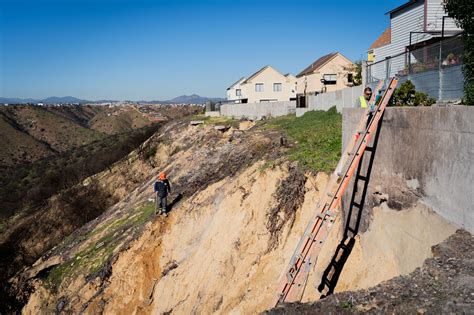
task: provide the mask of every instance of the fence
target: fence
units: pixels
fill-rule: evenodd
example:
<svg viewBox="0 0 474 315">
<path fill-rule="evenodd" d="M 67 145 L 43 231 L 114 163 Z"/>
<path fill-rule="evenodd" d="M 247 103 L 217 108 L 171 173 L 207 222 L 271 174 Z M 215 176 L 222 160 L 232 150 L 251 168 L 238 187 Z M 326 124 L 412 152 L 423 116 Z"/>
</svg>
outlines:
<svg viewBox="0 0 474 315">
<path fill-rule="evenodd" d="M 305 100 L 306 107 L 296 109 L 296 116 L 299 117 L 303 116 L 307 111 L 320 110 L 325 110 L 325 111 L 334 106 L 336 106 L 337 111 L 341 113 L 342 108 L 353 107 L 357 98 L 362 95 L 363 89 L 363 85 L 359 86 L 351 87 L 331 92 L 318 94 L 319 95 L 310 95 L 306 96 L 306 102 Z"/>
<path fill-rule="evenodd" d="M 294 114 L 296 110 L 296 101 L 285 101 L 281 102 L 272 102 L 250 103 L 228 104 L 224 104 L 220 106 L 220 112 L 221 116 L 231 117 L 237 119 L 246 118 L 258 120 L 262 119 L 264 117 L 273 117 L 284 116 L 290 114 Z"/>
<path fill-rule="evenodd" d="M 463 78 L 462 69 L 464 48 L 461 35 L 451 37 L 440 40 L 433 38 L 431 43 L 427 42 L 420 44 L 413 45 L 413 49 L 397 55 L 389 57 L 381 61 L 367 65 L 366 78 L 367 85 L 372 85 L 381 79 L 385 79 L 389 77 L 398 76 L 402 83 L 407 80 L 411 80 L 414 84 L 417 90 L 426 93 L 440 101 L 455 101 L 460 100 L 463 96 Z"/>
</svg>

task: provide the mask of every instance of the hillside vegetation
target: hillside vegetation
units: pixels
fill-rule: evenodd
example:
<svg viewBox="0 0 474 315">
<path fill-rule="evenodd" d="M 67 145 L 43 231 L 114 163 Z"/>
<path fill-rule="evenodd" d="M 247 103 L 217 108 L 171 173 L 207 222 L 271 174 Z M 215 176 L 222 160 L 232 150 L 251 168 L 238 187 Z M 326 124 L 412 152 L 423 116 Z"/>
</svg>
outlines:
<svg viewBox="0 0 474 315">
<path fill-rule="evenodd" d="M 288 116 L 271 120 L 268 125 L 271 128 L 275 128 L 282 129 L 291 141 L 296 143 L 288 152 L 291 159 L 300 162 L 300 165 L 314 171 L 330 172 L 335 168 L 341 156 L 342 136 L 342 115 L 336 111 L 336 107 L 333 107 L 327 111 L 311 111 L 306 113 L 301 117 L 297 117 L 293 115 Z"/>
<path fill-rule="evenodd" d="M 58 153 L 70 150 L 100 139 L 104 138 L 104 134 L 88 128 L 86 121 L 102 110 L 101 108 L 88 108 L 84 109 L 80 106 L 72 107 L 65 106 L 60 109 L 56 107 L 45 107 L 25 105 L 16 106 L 0 107 L 0 116 L 2 123 L 1 134 L 7 139 L 7 145 L 0 150 L 0 165 L 14 165 L 27 162 L 31 162 Z M 26 143 L 24 139 L 30 139 Z"/>
<path fill-rule="evenodd" d="M 109 136 L 63 153 L 59 153 L 28 164 L 21 164 L 15 167 L 8 167 L 0 168 L 0 220 L 7 218 L 23 210 L 32 209 L 41 205 L 51 196 L 80 182 L 86 178 L 103 170 L 136 148 L 159 128 L 158 124 L 129 132 Z"/>
<path fill-rule="evenodd" d="M 15 105 L 17 106 L 0 106 L 0 135 L 5 142 L 0 149 L 0 168 L 33 162 L 46 157 L 51 157 L 80 147 L 112 135 L 124 133 L 162 122 L 199 112 L 201 108 L 188 106 L 163 106 L 157 105 L 135 106 L 130 105 L 118 106 L 95 106 L 91 105 L 75 106 L 70 105 L 58 106 Z"/>
<path fill-rule="evenodd" d="M 2 140 L 2 145 L 0 151 L 0 167 L 6 167 L 20 163 L 30 161 L 34 161 L 54 154 L 54 151 L 50 148 L 48 144 L 42 142 L 25 132 L 24 132 L 7 118 L 1 115 L 0 116 L 0 136 Z"/>
</svg>

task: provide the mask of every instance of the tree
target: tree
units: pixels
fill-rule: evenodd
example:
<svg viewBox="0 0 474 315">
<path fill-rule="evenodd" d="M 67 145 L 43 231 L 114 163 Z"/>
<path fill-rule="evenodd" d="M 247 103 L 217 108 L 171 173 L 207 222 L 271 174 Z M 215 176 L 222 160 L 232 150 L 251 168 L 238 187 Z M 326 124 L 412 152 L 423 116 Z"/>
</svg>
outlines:
<svg viewBox="0 0 474 315">
<path fill-rule="evenodd" d="M 360 60 L 356 61 L 355 61 L 353 65 L 344 67 L 343 69 L 346 71 L 350 72 L 348 73 L 353 73 L 353 84 L 354 86 L 358 86 L 362 84 L 362 61 Z"/>
<path fill-rule="evenodd" d="M 470 0 L 445 0 L 444 6 L 449 16 L 455 19 L 457 26 L 463 29 L 464 53 L 463 59 L 464 63 L 463 69 L 465 102 L 470 105 L 474 105 L 474 17 L 474 1 Z"/>
</svg>

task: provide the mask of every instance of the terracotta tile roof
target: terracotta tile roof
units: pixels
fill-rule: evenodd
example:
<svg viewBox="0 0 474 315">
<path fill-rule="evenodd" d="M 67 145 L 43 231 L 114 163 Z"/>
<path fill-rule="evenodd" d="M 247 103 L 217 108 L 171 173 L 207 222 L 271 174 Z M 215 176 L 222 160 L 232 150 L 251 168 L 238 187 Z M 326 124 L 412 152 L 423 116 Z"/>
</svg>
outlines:
<svg viewBox="0 0 474 315">
<path fill-rule="evenodd" d="M 373 43 L 369 48 L 368 50 L 372 50 L 372 49 L 384 46 L 391 43 L 391 29 L 389 26 Z"/>
<path fill-rule="evenodd" d="M 325 64 L 327 62 L 337 55 L 337 52 L 332 52 L 334 53 L 331 53 L 321 57 L 315 61 L 297 75 L 298 78 L 302 76 L 307 75 L 315 71 Z"/>
</svg>

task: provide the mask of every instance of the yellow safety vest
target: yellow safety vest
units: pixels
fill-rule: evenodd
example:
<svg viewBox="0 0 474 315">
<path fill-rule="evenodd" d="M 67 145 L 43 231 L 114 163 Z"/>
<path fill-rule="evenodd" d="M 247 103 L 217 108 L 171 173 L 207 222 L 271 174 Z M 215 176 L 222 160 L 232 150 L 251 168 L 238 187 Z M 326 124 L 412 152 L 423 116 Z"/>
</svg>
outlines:
<svg viewBox="0 0 474 315">
<path fill-rule="evenodd" d="M 364 96 L 360 96 L 360 100 L 361 108 L 367 108 L 367 104 L 366 100 Z"/>
</svg>

